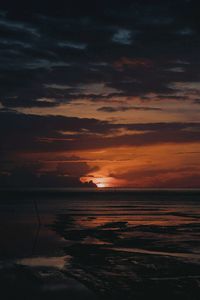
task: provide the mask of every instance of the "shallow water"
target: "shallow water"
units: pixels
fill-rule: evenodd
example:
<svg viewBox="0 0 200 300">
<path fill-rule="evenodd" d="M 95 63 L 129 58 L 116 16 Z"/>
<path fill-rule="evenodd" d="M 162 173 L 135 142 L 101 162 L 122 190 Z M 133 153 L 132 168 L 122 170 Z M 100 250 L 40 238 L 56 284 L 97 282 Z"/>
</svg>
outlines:
<svg viewBox="0 0 200 300">
<path fill-rule="evenodd" d="M 0 231 L 1 237 L 0 258 L 1 262 L 0 275 L 0 280 L 3 284 L 3 291 L 8 299 L 12 299 L 13 294 L 34 299 L 58 299 L 63 299 L 67 297 L 75 299 L 138 299 L 146 299 L 150 297 L 168 299 L 200 299 L 200 195 L 199 191 L 171 192 L 152 191 L 144 192 L 120 191 L 102 192 L 57 192 L 18 193 L 2 194 L 0 205 Z"/>
</svg>

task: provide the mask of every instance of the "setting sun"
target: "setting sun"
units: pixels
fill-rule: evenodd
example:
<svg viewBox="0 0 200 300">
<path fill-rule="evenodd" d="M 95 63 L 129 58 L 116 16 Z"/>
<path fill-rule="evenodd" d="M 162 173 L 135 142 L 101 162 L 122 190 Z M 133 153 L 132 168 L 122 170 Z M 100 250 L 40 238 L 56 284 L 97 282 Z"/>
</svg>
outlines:
<svg viewBox="0 0 200 300">
<path fill-rule="evenodd" d="M 100 188 L 105 188 L 105 186 L 106 188 L 105 183 L 97 183 L 97 187 Z"/>
</svg>

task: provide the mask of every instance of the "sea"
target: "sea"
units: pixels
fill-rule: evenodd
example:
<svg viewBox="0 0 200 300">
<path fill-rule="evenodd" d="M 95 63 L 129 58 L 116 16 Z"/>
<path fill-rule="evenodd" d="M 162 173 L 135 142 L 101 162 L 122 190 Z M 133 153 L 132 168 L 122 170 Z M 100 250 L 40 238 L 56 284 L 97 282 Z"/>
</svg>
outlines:
<svg viewBox="0 0 200 300">
<path fill-rule="evenodd" d="M 14 299 L 53 299 L 57 300 L 68 299 L 118 299 L 129 299 L 196 300 L 200 300 L 200 190 L 185 190 L 93 189 L 42 189 L 38 190 L 0 190 L 0 296 L 1 300 Z"/>
</svg>

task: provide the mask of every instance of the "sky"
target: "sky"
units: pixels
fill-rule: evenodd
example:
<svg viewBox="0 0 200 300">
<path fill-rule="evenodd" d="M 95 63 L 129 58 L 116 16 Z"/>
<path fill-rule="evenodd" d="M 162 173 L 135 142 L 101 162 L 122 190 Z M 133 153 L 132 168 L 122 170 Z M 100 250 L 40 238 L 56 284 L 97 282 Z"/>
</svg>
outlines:
<svg viewBox="0 0 200 300">
<path fill-rule="evenodd" d="M 122 187 L 145 188 L 200 188 L 200 25 L 198 1 L 188 0 L 164 0 L 122 1 L 118 0 L 80 1 L 13 1 L 7 0 L 0 3 L 0 188 L 32 187 Z"/>
</svg>

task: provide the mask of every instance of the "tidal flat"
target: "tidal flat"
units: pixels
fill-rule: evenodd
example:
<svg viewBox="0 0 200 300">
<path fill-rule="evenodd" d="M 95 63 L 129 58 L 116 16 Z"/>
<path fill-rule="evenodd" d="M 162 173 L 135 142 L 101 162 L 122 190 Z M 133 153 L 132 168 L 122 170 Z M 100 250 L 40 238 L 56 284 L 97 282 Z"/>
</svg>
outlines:
<svg viewBox="0 0 200 300">
<path fill-rule="evenodd" d="M 200 191 L 82 191 L 72 191 L 2 192 L 0 204 L 0 233 L 1 237 L 0 256 L 0 282 L 2 299 L 137 299 L 181 299 L 196 300 L 200 298 Z"/>
</svg>

